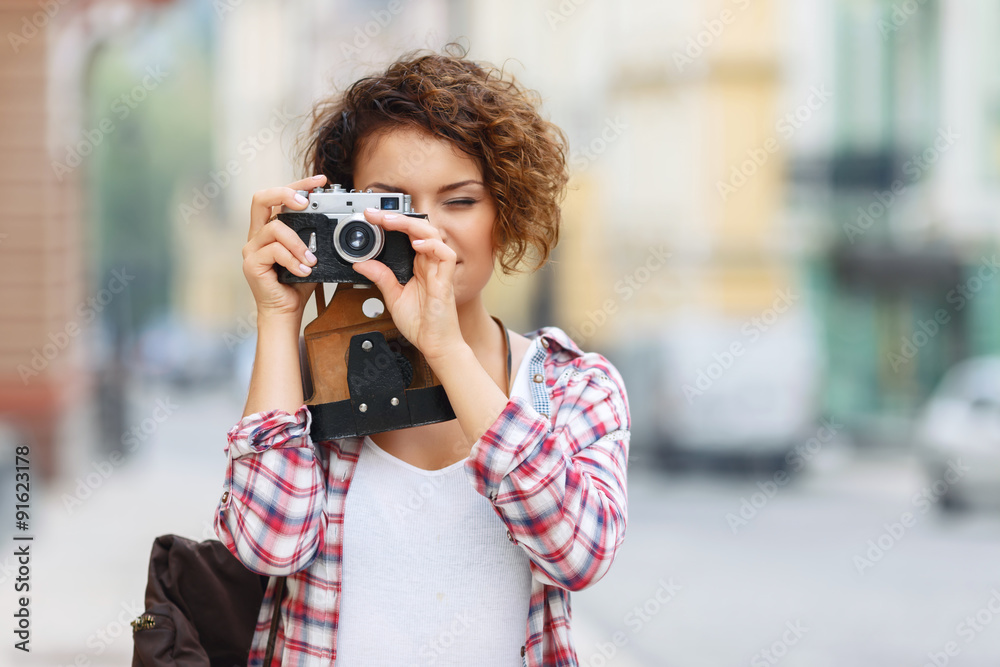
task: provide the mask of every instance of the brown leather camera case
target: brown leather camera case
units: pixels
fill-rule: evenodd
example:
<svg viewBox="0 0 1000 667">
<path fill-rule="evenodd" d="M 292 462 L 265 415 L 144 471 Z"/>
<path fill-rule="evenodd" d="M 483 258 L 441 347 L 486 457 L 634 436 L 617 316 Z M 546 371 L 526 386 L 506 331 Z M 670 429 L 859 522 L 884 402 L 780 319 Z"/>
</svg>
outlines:
<svg viewBox="0 0 1000 667">
<path fill-rule="evenodd" d="M 420 351 L 400 335 L 387 309 L 375 318 L 368 317 L 361 308 L 366 300 L 374 298 L 385 304 L 381 292 L 374 286 L 361 288 L 347 283 L 338 284 L 329 304 L 325 303 L 324 286 L 320 282 L 315 291 L 318 316 L 305 327 L 305 348 L 313 392 L 306 402 L 313 418 L 311 436 L 314 441 L 364 435 L 454 419 L 455 415 L 444 390 Z"/>
</svg>

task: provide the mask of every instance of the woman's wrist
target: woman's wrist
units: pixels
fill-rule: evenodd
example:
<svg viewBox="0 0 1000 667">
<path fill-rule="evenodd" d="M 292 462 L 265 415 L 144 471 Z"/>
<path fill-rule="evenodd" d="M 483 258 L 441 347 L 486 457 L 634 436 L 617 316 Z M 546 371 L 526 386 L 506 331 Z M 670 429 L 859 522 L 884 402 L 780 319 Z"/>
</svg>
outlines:
<svg viewBox="0 0 1000 667">
<path fill-rule="evenodd" d="M 265 410 L 280 409 L 293 414 L 304 402 L 302 389 L 299 353 L 299 330 L 302 318 L 292 315 L 259 314 L 257 321 L 257 338 L 255 358 L 244 416 Z"/>
<path fill-rule="evenodd" d="M 463 373 L 468 373 L 471 364 L 480 364 L 472 349 L 464 340 L 449 348 L 448 352 L 438 355 L 430 356 L 424 355 L 427 362 L 443 385 L 449 380 L 453 378 L 461 377 Z"/>
<path fill-rule="evenodd" d="M 278 331 L 285 331 L 292 329 L 298 334 L 301 324 L 303 316 L 303 312 L 297 312 L 291 313 L 262 311 L 258 310 L 256 321 L 258 332 L 264 329 Z"/>
</svg>

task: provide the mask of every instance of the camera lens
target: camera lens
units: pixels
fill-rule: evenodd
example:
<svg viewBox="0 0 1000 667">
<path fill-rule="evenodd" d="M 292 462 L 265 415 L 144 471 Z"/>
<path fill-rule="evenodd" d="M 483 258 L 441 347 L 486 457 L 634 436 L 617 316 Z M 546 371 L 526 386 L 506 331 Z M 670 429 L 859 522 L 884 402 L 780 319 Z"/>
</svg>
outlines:
<svg viewBox="0 0 1000 667">
<path fill-rule="evenodd" d="M 348 245 L 353 252 L 362 252 L 367 244 L 371 242 L 370 235 L 365 233 L 366 232 L 359 228 L 353 228 L 347 234 Z"/>
<path fill-rule="evenodd" d="M 334 242 L 335 250 L 340 258 L 347 262 L 352 263 L 363 261 L 374 257 L 380 253 L 383 246 L 384 234 L 382 229 L 370 223 L 359 213 L 346 219 L 341 222 L 334 236 Z"/>
<path fill-rule="evenodd" d="M 399 210 L 399 197 L 381 197 L 381 203 L 380 208 L 383 210 L 392 210 L 394 211 Z"/>
</svg>

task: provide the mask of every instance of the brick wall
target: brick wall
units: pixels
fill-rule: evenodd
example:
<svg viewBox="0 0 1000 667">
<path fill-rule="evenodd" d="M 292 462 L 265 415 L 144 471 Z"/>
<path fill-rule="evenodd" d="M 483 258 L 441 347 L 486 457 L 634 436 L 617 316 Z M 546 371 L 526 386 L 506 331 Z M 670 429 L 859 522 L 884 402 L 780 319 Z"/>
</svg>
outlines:
<svg viewBox="0 0 1000 667">
<path fill-rule="evenodd" d="M 53 155 L 50 100 L 52 36 L 54 21 L 45 14 L 44 2 L 7 0 L 0 5 L 0 205 L 7 212 L 0 221 L 0 417 L 27 431 L 34 467 L 45 478 L 55 473 L 54 456 L 61 416 L 83 393 L 87 379 L 73 359 L 79 358 L 80 333 L 72 334 L 83 289 L 81 221 L 77 177 L 74 172 L 57 181 L 52 168 Z M 50 2 L 47 10 L 56 13 L 70 10 L 58 2 Z"/>
</svg>

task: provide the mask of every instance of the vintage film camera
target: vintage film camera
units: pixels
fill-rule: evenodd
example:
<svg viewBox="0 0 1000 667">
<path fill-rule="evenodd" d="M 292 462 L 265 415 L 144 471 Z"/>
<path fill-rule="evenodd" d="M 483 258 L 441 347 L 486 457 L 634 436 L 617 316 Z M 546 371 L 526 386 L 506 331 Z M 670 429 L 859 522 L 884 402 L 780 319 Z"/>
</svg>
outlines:
<svg viewBox="0 0 1000 667">
<path fill-rule="evenodd" d="M 312 415 L 311 436 L 314 442 L 338 438 L 358 436 L 455 419 L 455 415 L 445 391 L 420 352 L 400 335 L 385 307 L 380 290 L 351 266 L 356 262 L 374 258 L 386 264 L 403 284 L 412 277 L 415 252 L 406 233 L 386 230 L 365 220 L 363 210 L 371 207 L 423 218 L 427 215 L 412 212 L 409 194 L 347 191 L 338 184 L 330 188 L 298 192 L 309 199 L 306 210 L 298 211 L 283 207 L 277 218 L 296 232 L 318 258 L 309 276 L 297 277 L 279 264 L 274 265 L 281 283 L 319 283 L 315 292 L 318 317 L 305 327 L 305 353 L 313 394 L 305 401 Z M 323 283 L 339 283 L 332 298 L 326 304 Z"/>
<path fill-rule="evenodd" d="M 317 188 L 310 192 L 298 191 L 308 199 L 307 208 L 299 212 L 283 207 L 277 218 L 298 233 L 317 257 L 317 262 L 309 276 L 302 277 L 294 275 L 283 266 L 276 264 L 280 283 L 307 282 L 373 284 L 368 279 L 353 270 L 352 263 L 374 259 L 385 263 L 394 273 L 401 284 L 412 278 L 412 269 L 415 252 L 406 233 L 396 231 L 386 231 L 366 220 L 363 211 L 368 207 L 397 212 L 415 217 L 426 218 L 426 214 L 412 213 L 410 196 L 399 193 L 383 193 L 347 191 L 336 183 L 331 189 Z"/>
</svg>

